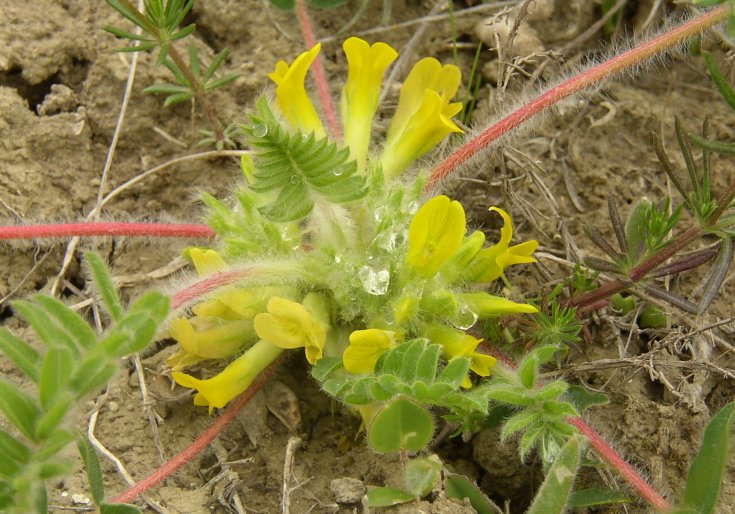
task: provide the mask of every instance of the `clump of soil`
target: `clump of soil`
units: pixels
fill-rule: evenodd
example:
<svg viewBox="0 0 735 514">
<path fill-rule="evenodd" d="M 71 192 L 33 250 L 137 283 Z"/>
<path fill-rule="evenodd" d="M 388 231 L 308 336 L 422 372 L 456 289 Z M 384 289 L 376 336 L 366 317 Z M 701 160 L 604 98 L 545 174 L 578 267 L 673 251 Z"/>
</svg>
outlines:
<svg viewBox="0 0 735 514">
<path fill-rule="evenodd" d="M 474 224 L 494 234 L 497 228 L 486 207 L 499 204 L 514 215 L 518 240 L 534 238 L 542 242 L 539 264 L 511 280 L 528 287 L 530 297 L 570 272 L 566 264 L 599 253 L 583 234 L 584 223 L 612 236 L 606 213 L 610 193 L 628 206 L 644 195 L 659 200 L 672 189 L 658 166 L 651 144 L 651 133 L 663 134 L 670 156 L 681 165 L 673 134 L 673 116 L 677 114 L 692 133 L 708 115 L 713 139 L 731 137 L 731 119 L 699 60 L 684 57 L 563 103 L 557 114 L 528 128 L 452 184 L 449 193 L 462 199 Z M 6 25 L 0 36 L 0 220 L 9 224 L 83 220 L 94 208 L 131 64 L 131 55 L 113 52 L 122 43 L 101 30 L 103 26 L 126 24 L 103 2 L 37 0 L 33 3 L 5 2 Z M 350 503 L 365 486 L 402 485 L 399 457 L 374 454 L 361 441 L 358 418 L 332 404 L 311 379 L 300 355 L 294 354 L 278 373 L 275 383 L 259 393 L 235 423 L 207 450 L 147 497 L 168 512 L 278 512 L 284 488 L 284 463 L 291 458 L 291 473 L 285 477 L 292 512 L 353 512 L 360 504 Z M 732 281 L 726 281 L 719 298 L 705 315 L 695 318 L 666 305 L 670 328 L 640 331 L 633 318 L 604 311 L 587 319 L 588 338 L 557 371 L 569 379 L 610 395 L 611 404 L 589 412 L 590 423 L 671 499 L 680 492 L 708 419 L 733 396 L 730 324 L 703 330 L 731 314 Z M 480 127 L 518 98 L 608 45 L 600 34 L 579 38 L 601 15 L 594 2 L 541 2 L 519 25 L 512 47 L 507 38 L 519 14 L 490 9 L 456 12 L 456 20 L 421 21 L 429 10 L 419 2 L 393 2 L 389 26 L 381 26 L 382 11 L 371 4 L 349 31 L 402 48 L 418 30 L 424 31 L 410 45 L 408 63 L 425 54 L 452 62 L 452 26 L 457 33 L 459 63 L 468 75 L 479 39 L 492 49 L 498 34 L 501 50 L 482 50 L 478 67 L 484 76 L 472 125 Z M 106 257 L 128 298 L 152 287 L 171 291 L 184 266 L 178 256 L 185 247 L 202 241 L 144 241 L 121 239 L 85 241 L 71 253 L 70 266 L 57 281 L 67 244 L 47 241 L 0 246 L 0 323 L 26 336 L 9 302 L 52 287 L 71 304 L 87 299 L 89 288 L 79 249 L 91 248 Z M 127 367 L 79 416 L 79 427 L 86 427 L 91 409 L 99 410 L 94 433 L 137 481 L 191 442 L 212 422 L 161 373 L 169 347 L 142 360 L 151 404 L 142 404 L 139 375 Z M 293 13 L 280 12 L 265 2 L 198 1 L 188 21 L 198 24 L 194 40 L 205 61 L 225 46 L 231 51 L 226 67 L 241 74 L 235 83 L 211 96 L 223 120 L 238 121 L 267 85 L 266 75 L 280 59 L 290 60 L 304 49 Z M 103 193 L 162 163 L 199 151 L 199 129 L 208 127 L 198 106 L 185 104 L 163 109 L 160 98 L 142 93 L 144 87 L 169 80 L 165 69 L 155 67 L 155 56 L 143 54 L 139 59 L 128 109 Z M 224 198 L 240 178 L 237 160 L 222 158 L 184 161 L 145 178 L 106 205 L 99 216 L 106 220 L 199 221 L 204 212 L 198 196 L 202 190 Z M 434 448 L 449 469 L 474 479 L 499 505 L 510 499 L 510 512 L 522 512 L 543 477 L 537 462 L 519 463 L 514 441 L 500 443 L 497 431 L 486 430 L 467 443 L 449 438 Z M 323 53 L 335 96 L 347 74 L 338 31 L 352 15 L 355 1 L 336 9 L 313 13 L 317 36 L 324 36 Z M 49 488 L 54 513 L 83 504 L 88 489 L 82 471 Z M 424 501 L 395 509 L 399 512 L 472 512 L 472 508 L 436 493 Z M 622 23 L 625 30 L 643 30 L 652 1 L 625 10 Z M 619 479 L 604 469 L 582 473 L 584 485 L 616 487 Z M 102 458 L 109 497 L 127 487 L 114 465 Z M 696 298 L 701 273 L 671 283 L 676 292 Z M 730 479 L 723 486 L 722 512 L 735 509 L 735 490 Z M 717 181 L 724 183 L 728 160 L 716 158 Z M 21 380 L 3 356 L 0 373 Z M 160 445 L 155 444 L 149 419 L 156 420 Z M 709 361 L 713 366 L 687 365 L 688 360 Z M 653 25 L 667 13 L 664 5 L 653 18 Z"/>
</svg>

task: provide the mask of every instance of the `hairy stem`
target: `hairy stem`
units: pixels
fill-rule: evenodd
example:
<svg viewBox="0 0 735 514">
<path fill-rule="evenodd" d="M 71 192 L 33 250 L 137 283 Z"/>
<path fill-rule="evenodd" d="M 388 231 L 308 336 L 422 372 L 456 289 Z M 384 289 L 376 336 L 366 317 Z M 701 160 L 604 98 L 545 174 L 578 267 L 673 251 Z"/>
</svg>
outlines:
<svg viewBox="0 0 735 514">
<path fill-rule="evenodd" d="M 36 239 L 41 238 L 96 237 L 124 236 L 139 237 L 144 236 L 153 237 L 212 238 L 216 235 L 208 225 L 196 224 L 135 223 L 115 222 L 87 222 L 84 223 L 46 224 L 15 226 L 0 226 L 0 240 Z"/>
<path fill-rule="evenodd" d="M 172 309 L 175 310 L 220 288 L 252 275 L 254 272 L 252 268 L 246 268 L 242 269 L 235 269 L 216 273 L 195 283 L 173 295 L 172 300 Z"/>
<path fill-rule="evenodd" d="M 231 423 L 252 398 L 272 376 L 284 359 L 284 354 L 264 370 L 245 392 L 240 395 L 231 406 L 227 408 L 215 422 L 192 443 L 161 467 L 123 493 L 110 500 L 110 503 L 128 503 L 169 477 L 203 450 Z"/>
<path fill-rule="evenodd" d="M 336 114 L 336 110 L 332 101 L 320 54 L 313 63 L 312 67 L 319 97 L 324 111 L 331 136 L 337 140 L 341 140 L 341 128 Z M 316 40 L 313 31 L 311 23 L 303 0 L 296 0 L 295 3 L 306 47 L 311 48 L 316 44 Z"/>
<path fill-rule="evenodd" d="M 457 171 L 462 165 L 500 137 L 508 133 L 532 117 L 571 95 L 601 82 L 624 70 L 632 68 L 653 56 L 658 55 L 703 30 L 726 19 L 728 6 L 723 5 L 696 17 L 636 47 L 571 78 L 552 88 L 486 129 L 479 135 L 465 144 L 440 163 L 432 172 L 426 184 L 426 190 L 431 189 L 448 176 Z"/>
<path fill-rule="evenodd" d="M 169 55 L 178 68 L 189 82 L 195 94 L 195 98 L 199 100 L 205 115 L 209 121 L 217 141 L 224 141 L 226 137 L 218 119 L 214 106 L 210 103 L 200 82 L 194 74 L 171 42 L 167 42 L 167 47 Z"/>
<path fill-rule="evenodd" d="M 575 427 L 583 435 L 587 438 L 590 444 L 601 458 L 611 466 L 635 489 L 637 493 L 649 503 L 653 507 L 660 511 L 667 512 L 672 510 L 672 505 L 656 491 L 624 460 L 581 418 L 571 416 L 566 418 L 566 422 Z"/>
</svg>

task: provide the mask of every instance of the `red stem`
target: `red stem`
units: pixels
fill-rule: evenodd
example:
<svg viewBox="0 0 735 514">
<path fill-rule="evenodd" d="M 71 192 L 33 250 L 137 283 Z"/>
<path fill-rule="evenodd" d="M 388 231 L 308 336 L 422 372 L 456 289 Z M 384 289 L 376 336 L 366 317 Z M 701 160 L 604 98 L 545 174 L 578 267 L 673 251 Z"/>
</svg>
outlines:
<svg viewBox="0 0 735 514">
<path fill-rule="evenodd" d="M 621 475 L 638 493 L 642 497 L 651 505 L 659 511 L 668 512 L 672 510 L 673 506 L 656 491 L 626 462 L 583 420 L 578 417 L 570 416 L 566 418 L 566 422 L 577 428 L 578 431 L 588 439 L 591 445 L 599 455 Z"/>
<path fill-rule="evenodd" d="M 172 310 L 178 309 L 188 303 L 220 288 L 252 274 L 252 268 L 247 268 L 243 269 L 235 269 L 216 273 L 189 286 L 173 295 L 172 300 Z"/>
<path fill-rule="evenodd" d="M 16 226 L 0 226 L 0 240 L 51 238 L 57 238 L 101 236 L 139 236 L 162 237 L 209 238 L 215 237 L 215 233 L 208 225 L 194 224 L 131 223 L 105 222 L 87 222 L 82 223 L 48 224 Z"/>
<path fill-rule="evenodd" d="M 192 443 L 165 464 L 124 492 L 111 500 L 110 503 L 128 503 L 169 477 L 204 449 L 229 425 L 260 389 L 271 377 L 284 359 L 284 355 L 282 355 L 265 369 L 243 394 L 230 406 L 222 414 L 213 424 Z"/>
<path fill-rule="evenodd" d="M 626 69 L 634 66 L 674 46 L 680 42 L 725 19 L 728 6 L 723 5 L 690 20 L 675 28 L 636 47 L 594 67 L 554 87 L 483 131 L 480 135 L 465 144 L 448 157 L 433 170 L 424 189 L 429 191 L 439 182 L 457 170 L 466 162 L 489 145 L 493 141 L 506 134 L 530 118 L 571 95 L 598 83 Z"/>
<path fill-rule="evenodd" d="M 313 71 L 319 97 L 327 119 L 327 123 L 332 137 L 337 140 L 341 140 L 341 129 L 331 97 L 320 54 L 313 63 Z M 296 0 L 295 4 L 305 43 L 307 48 L 312 48 L 316 43 L 316 41 L 308 14 L 303 0 Z"/>
</svg>

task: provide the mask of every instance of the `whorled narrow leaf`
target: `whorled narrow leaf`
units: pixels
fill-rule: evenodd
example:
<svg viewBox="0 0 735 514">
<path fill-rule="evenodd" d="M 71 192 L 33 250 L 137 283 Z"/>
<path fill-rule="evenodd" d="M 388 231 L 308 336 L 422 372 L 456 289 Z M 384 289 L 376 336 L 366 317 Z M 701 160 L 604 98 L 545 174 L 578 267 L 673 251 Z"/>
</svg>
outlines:
<svg viewBox="0 0 735 514">
<path fill-rule="evenodd" d="M 714 299 L 726 277 L 733 260 L 733 243 L 731 237 L 723 237 L 721 240 L 720 249 L 714 262 L 709 272 L 698 307 L 698 313 L 701 314 L 707 309 Z"/>
</svg>

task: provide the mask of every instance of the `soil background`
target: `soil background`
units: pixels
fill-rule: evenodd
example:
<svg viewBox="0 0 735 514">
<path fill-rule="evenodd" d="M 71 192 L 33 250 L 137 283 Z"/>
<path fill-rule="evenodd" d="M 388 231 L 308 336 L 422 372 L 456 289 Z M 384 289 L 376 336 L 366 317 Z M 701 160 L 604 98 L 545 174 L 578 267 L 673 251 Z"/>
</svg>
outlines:
<svg viewBox="0 0 735 514">
<path fill-rule="evenodd" d="M 445 191 L 464 202 L 472 223 L 496 239 L 498 226 L 486 207 L 498 204 L 513 214 L 517 240 L 540 240 L 539 264 L 520 270 L 510 281 L 529 298 L 555 285 L 583 256 L 603 257 L 583 233 L 585 223 L 612 237 L 606 197 L 616 194 L 626 216 L 630 205 L 642 195 L 657 200 L 674 193 L 656 161 L 651 133 L 662 134 L 671 159 L 683 170 L 673 131 L 675 114 L 694 133 L 709 115 L 711 138 L 732 140 L 732 116 L 707 75 L 702 59 L 681 53 L 588 94 L 564 101 L 554 114 L 534 120 L 466 170 Z M 101 29 L 107 25 L 130 28 L 105 2 L 78 0 L 0 1 L 0 221 L 9 225 L 84 220 L 96 205 L 103 167 L 116 126 L 132 56 L 113 52 L 122 43 Z M 587 339 L 558 367 L 547 371 L 610 395 L 611 404 L 588 411 L 588 421 L 669 498 L 677 498 L 709 417 L 733 398 L 732 313 L 733 285 L 729 278 L 707 314 L 696 317 L 662 304 L 670 322 L 665 329 L 642 330 L 635 324 L 635 312 L 623 317 L 605 309 L 587 318 Z M 213 446 L 148 495 L 159 511 L 173 513 L 236 512 L 280 512 L 287 442 L 297 434 L 301 439 L 288 480 L 291 513 L 362 511 L 358 504 L 348 504 L 351 489 L 366 486 L 401 486 L 398 458 L 373 454 L 357 436 L 359 420 L 330 402 L 310 378 L 301 355 L 294 353 L 266 388 Z M 669 2 L 628 1 L 616 33 L 579 38 L 602 16 L 599 1 L 536 0 L 510 48 L 500 29 L 513 26 L 501 9 L 456 2 L 454 18 L 426 19 L 433 6 L 429 1 L 397 0 L 385 5 L 373 0 L 344 35 L 336 35 L 363 2 L 353 0 L 343 7 L 311 13 L 317 38 L 324 38 L 322 54 L 335 98 L 347 75 L 340 42 L 351 34 L 387 42 L 407 56 L 400 78 L 417 58 L 430 55 L 446 63 L 453 62 L 453 25 L 457 35 L 459 64 L 468 77 L 479 39 L 485 40 L 478 67 L 483 77 L 471 126 L 479 128 L 537 88 L 605 54 L 625 33 L 638 36 L 681 12 Z M 11 301 L 53 289 L 67 302 L 87 310 L 90 285 L 82 264 L 82 250 L 94 249 L 106 258 L 126 297 L 133 298 L 151 287 L 172 292 L 191 272 L 179 256 L 185 247 L 202 241 L 115 239 L 87 240 L 71 251 L 68 270 L 59 278 L 67 242 L 0 243 L 0 323 L 20 335 L 31 337 L 13 312 Z M 87 428 L 91 413 L 97 411 L 95 437 L 120 459 L 133 479 L 138 481 L 197 437 L 213 420 L 178 389 L 174 390 L 162 364 L 173 348 L 162 345 L 143 359 L 149 402 L 142 402 L 139 375 L 127 365 L 104 394 L 90 400 L 78 414 L 79 428 Z M 269 85 L 266 76 L 280 59 L 290 61 L 304 49 L 295 15 L 254 0 L 200 0 L 186 20 L 198 24 L 193 40 L 206 63 L 225 46 L 231 51 L 224 67 L 241 75 L 233 84 L 210 95 L 223 120 L 244 122 L 247 108 Z M 164 108 L 160 97 L 142 93 L 144 88 L 170 79 L 150 54 L 141 54 L 123 126 L 103 193 L 160 164 L 205 150 L 197 145 L 206 122 L 198 105 L 187 103 Z M 149 175 L 105 204 L 100 220 L 200 222 L 204 213 L 198 194 L 204 190 L 224 199 L 240 178 L 237 159 L 220 157 L 179 163 Z M 444 438 L 432 447 L 449 470 L 473 478 L 498 505 L 509 501 L 509 512 L 522 512 L 543 477 L 535 459 L 519 464 L 514 440 L 501 445 L 497 430 L 485 430 L 469 441 Z M 65 480 L 48 485 L 53 513 L 84 509 L 89 494 L 82 470 Z M 448 500 L 439 488 L 427 500 L 394 509 L 401 512 L 474 512 L 468 505 Z M 693 272 L 665 285 L 696 303 L 705 273 Z M 578 485 L 625 488 L 613 474 L 601 467 L 585 469 Z M 125 482 L 109 459 L 101 458 L 109 498 L 125 489 Z M 729 468 L 719 512 L 735 511 L 735 488 Z M 717 185 L 733 176 L 733 159 L 714 157 Z M 705 41 L 729 74 L 732 64 L 714 37 Z M 587 512 L 646 512 L 645 506 L 634 503 Z M 389 119 L 397 97 L 394 82 L 378 125 Z M 0 373 L 22 383 L 22 378 L 3 357 Z M 157 419 L 160 452 L 153 438 L 149 414 Z M 496 32 L 506 67 L 497 61 Z M 513 75 L 503 88 L 501 68 Z M 423 162 L 427 167 L 446 147 Z"/>
</svg>

